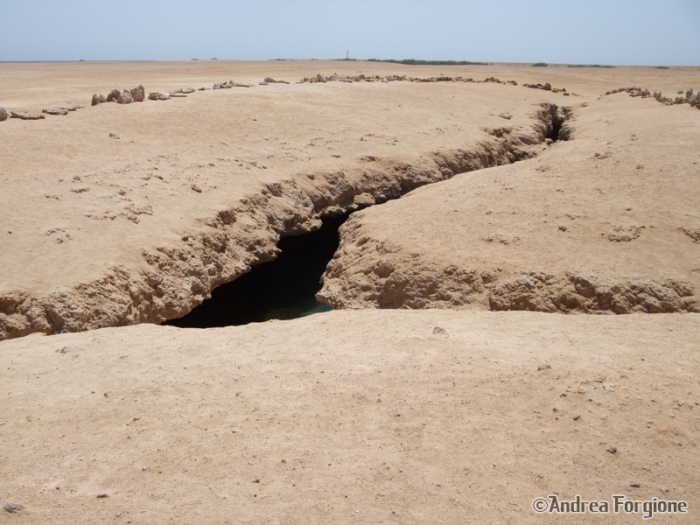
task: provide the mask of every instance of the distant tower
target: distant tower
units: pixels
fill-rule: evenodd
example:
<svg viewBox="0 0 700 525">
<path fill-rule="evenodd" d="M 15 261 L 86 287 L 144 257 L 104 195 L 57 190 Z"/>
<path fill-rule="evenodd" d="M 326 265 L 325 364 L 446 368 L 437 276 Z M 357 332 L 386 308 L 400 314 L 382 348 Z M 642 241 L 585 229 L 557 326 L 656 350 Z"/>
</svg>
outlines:
<svg viewBox="0 0 700 525">
<path fill-rule="evenodd" d="M 346 60 L 349 60 L 349 51 L 346 51 Z"/>
</svg>

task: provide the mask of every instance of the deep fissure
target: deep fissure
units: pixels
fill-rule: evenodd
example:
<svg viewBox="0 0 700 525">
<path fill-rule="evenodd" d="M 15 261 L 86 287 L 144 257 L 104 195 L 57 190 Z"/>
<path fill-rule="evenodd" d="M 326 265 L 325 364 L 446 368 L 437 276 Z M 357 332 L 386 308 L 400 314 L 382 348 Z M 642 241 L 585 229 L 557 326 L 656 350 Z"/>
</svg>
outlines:
<svg viewBox="0 0 700 525">
<path fill-rule="evenodd" d="M 303 234 L 318 215 L 334 216 L 397 198 L 423 185 L 436 183 L 459 174 L 525 160 L 538 155 L 530 146 L 558 140 L 570 140 L 572 131 L 567 120 L 573 117 L 570 108 L 559 108 L 553 104 L 543 104 L 535 117 L 534 133 L 490 133 L 498 139 L 481 142 L 472 150 L 458 149 L 427 154 L 415 165 L 372 158 L 372 164 L 347 176 L 341 171 L 325 174 L 307 174 L 313 188 L 306 188 L 292 180 L 268 185 L 261 193 L 242 200 L 237 208 L 223 211 L 206 222 L 213 229 L 202 235 L 185 236 L 181 247 L 143 251 L 149 268 L 143 272 L 131 273 L 119 268 L 101 278 L 55 295 L 28 297 L 19 292 L 13 293 L 0 304 L 0 339 L 19 337 L 35 332 L 60 333 L 143 322 L 155 322 L 181 326 L 217 327 L 278 318 L 293 318 L 325 309 L 314 300 L 320 288 L 320 278 L 339 245 L 336 222 L 331 242 L 314 240 L 319 233 Z M 292 276 L 279 282 L 273 274 L 295 249 L 288 247 L 289 242 L 307 243 L 300 265 L 318 265 L 311 278 Z M 271 260 L 270 227 L 283 236 L 278 246 L 282 253 L 277 262 L 259 264 L 255 261 Z M 325 255 L 310 264 L 313 245 L 325 246 Z M 186 288 L 200 303 L 209 292 L 212 297 L 194 310 Z M 263 307 L 272 287 L 278 282 L 279 295 Z M 307 283 L 306 291 L 295 294 L 302 282 Z M 247 274 L 240 275 L 246 266 L 254 268 Z M 342 219 L 326 219 L 327 226 Z M 230 297 L 229 305 L 216 298 Z M 222 279 L 231 280 L 228 285 L 219 285 Z M 247 218 L 238 225 L 239 214 Z M 260 233 L 250 227 L 256 223 Z"/>
<path fill-rule="evenodd" d="M 163 324 L 187 328 L 208 328 L 262 322 L 273 319 L 292 319 L 331 310 L 328 306 L 316 301 L 315 296 L 321 289 L 321 278 L 328 264 L 337 250 L 340 242 L 338 230 L 349 216 L 350 212 L 339 215 L 324 218 L 321 228 L 315 231 L 299 235 L 282 237 L 278 243 L 280 254 L 275 260 L 253 266 L 249 272 L 236 279 L 213 290 L 210 298 L 181 318 L 170 320 Z M 545 138 L 553 142 L 569 140 L 572 134 L 567 122 L 571 117 L 570 108 L 560 108 L 552 104 L 545 104 L 539 117 L 545 126 Z M 512 164 L 530 157 L 528 155 L 519 156 L 514 154 L 511 160 Z"/>
<path fill-rule="evenodd" d="M 163 324 L 187 328 L 208 328 L 262 322 L 273 319 L 291 319 L 331 310 L 331 308 L 316 301 L 315 295 L 321 288 L 320 278 L 339 245 L 338 230 L 350 214 L 324 218 L 321 228 L 312 232 L 296 236 L 283 237 L 277 244 L 282 253 L 273 261 L 256 265 L 247 273 L 235 280 L 213 290 L 210 298 L 181 318 L 168 321 Z"/>
</svg>

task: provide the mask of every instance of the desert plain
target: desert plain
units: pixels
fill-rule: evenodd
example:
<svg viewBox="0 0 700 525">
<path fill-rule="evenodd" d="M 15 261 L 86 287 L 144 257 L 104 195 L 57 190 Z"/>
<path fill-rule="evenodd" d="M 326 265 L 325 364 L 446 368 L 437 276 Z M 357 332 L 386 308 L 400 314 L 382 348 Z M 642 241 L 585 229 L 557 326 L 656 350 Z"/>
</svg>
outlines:
<svg viewBox="0 0 700 525">
<path fill-rule="evenodd" d="M 18 503 L 18 512 L 0 511 L 2 523 L 611 523 L 638 523 L 641 513 L 537 514 L 531 504 L 540 497 L 686 501 L 688 513 L 653 517 L 658 523 L 697 523 L 700 508 L 700 374 L 700 210 L 700 110 L 688 103 L 662 104 L 654 92 L 674 99 L 700 89 L 700 68 L 530 66 L 526 64 L 419 66 L 352 61 L 0 64 L 0 107 L 45 116 L 39 120 L 6 119 L 0 126 L 0 504 Z M 184 329 L 158 324 L 187 314 L 219 287 L 278 255 L 278 239 L 316 230 L 324 217 L 353 212 L 340 230 L 340 246 L 327 268 L 317 299 L 335 310 L 301 319 L 208 329 Z M 140 86 L 148 93 L 189 92 L 166 100 L 90 105 L 93 95 Z M 64 115 L 45 114 L 44 109 L 78 107 Z"/>
</svg>

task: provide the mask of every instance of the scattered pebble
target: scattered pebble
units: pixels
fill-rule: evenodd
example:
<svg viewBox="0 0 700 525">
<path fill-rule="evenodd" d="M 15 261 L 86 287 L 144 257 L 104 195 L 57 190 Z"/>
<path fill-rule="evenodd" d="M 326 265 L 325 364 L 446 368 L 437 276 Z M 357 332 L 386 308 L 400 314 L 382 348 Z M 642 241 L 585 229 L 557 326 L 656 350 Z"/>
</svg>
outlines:
<svg viewBox="0 0 700 525">
<path fill-rule="evenodd" d="M 639 483 L 634 483 L 630 484 L 630 487 L 635 488 L 640 488 L 641 486 L 641 484 Z"/>
<path fill-rule="evenodd" d="M 551 369 L 551 365 L 547 364 L 540 364 L 539 366 L 538 364 L 537 370 L 540 371 L 544 370 Z"/>
<path fill-rule="evenodd" d="M 616 446 L 612 446 L 608 448 L 607 451 L 608 452 L 612 454 L 616 454 L 617 450 Z"/>
<path fill-rule="evenodd" d="M 574 419 L 572 420 L 577 421 L 581 419 L 581 415 L 577 415 L 572 418 Z"/>
<path fill-rule="evenodd" d="M 16 513 L 22 510 L 24 507 L 22 504 L 10 502 L 6 502 L 4 506 L 4 510 L 10 513 Z"/>
<path fill-rule="evenodd" d="M 109 498 L 109 494 L 105 493 L 101 493 L 96 496 L 99 499 Z"/>
</svg>

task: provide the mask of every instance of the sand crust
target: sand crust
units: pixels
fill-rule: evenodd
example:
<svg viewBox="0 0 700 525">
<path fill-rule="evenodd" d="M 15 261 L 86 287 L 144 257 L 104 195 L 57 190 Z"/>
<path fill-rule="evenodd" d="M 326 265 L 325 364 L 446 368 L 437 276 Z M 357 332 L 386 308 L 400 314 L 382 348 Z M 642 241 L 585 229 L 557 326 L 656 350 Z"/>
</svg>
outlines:
<svg viewBox="0 0 700 525">
<path fill-rule="evenodd" d="M 697 523 L 700 319 L 696 314 L 564 315 L 539 312 L 483 311 L 495 304 L 556 305 L 550 290 L 570 297 L 571 312 L 590 311 L 601 282 L 652 283 L 682 311 L 692 311 L 698 284 L 698 110 L 605 92 L 632 84 L 669 94 L 700 85 L 698 68 L 578 69 L 513 65 L 408 68 L 389 64 L 326 62 L 91 64 L 0 64 L 0 105 L 13 112 L 88 105 L 92 94 L 144 85 L 148 92 L 206 86 L 232 79 L 255 87 L 201 92 L 169 101 L 99 105 L 36 121 L 0 121 L 0 327 L 10 340 L 0 341 L 0 480 L 0 502 L 23 505 L 16 514 L 0 509 L 0 521 L 10 523 L 562 523 L 640 523 L 640 515 L 540 516 L 531 511 L 532 499 L 551 495 L 610 501 L 614 493 L 636 500 L 655 498 L 689 501 L 689 515 L 655 518 L 660 523 Z M 400 199 L 358 212 L 343 229 L 343 243 L 322 293 L 350 308 L 296 320 L 205 330 L 187 330 L 149 324 L 47 336 L 37 332 L 74 331 L 178 316 L 206 298 L 211 288 L 276 255 L 276 239 L 317 227 L 320 216 L 383 200 Z M 518 86 L 493 83 L 294 83 L 301 78 L 338 73 L 516 79 Z M 539 116 L 543 104 L 572 107 L 573 140 L 546 145 Z M 404 275 L 406 295 L 393 307 L 438 307 L 411 311 L 377 309 L 391 275 Z M 570 96 L 521 86 L 549 82 Z M 477 276 L 482 290 L 464 294 L 470 274 Z M 646 311 L 655 296 L 648 295 L 629 311 Z M 266 77 L 291 82 L 259 84 Z"/>
</svg>

